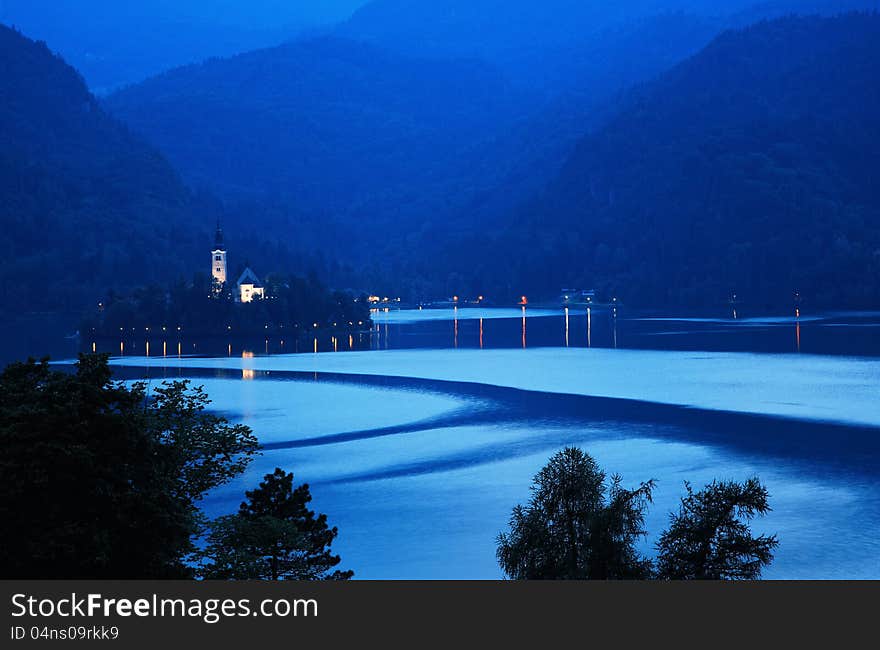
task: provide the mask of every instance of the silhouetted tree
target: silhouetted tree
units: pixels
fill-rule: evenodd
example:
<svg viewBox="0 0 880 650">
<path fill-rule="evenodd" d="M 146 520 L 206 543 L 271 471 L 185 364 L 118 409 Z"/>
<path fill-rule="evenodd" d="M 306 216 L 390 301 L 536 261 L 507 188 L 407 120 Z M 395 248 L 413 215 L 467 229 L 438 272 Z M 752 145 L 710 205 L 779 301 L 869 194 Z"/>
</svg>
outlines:
<svg viewBox="0 0 880 650">
<path fill-rule="evenodd" d="M 499 563 L 507 576 L 514 579 L 633 579 L 650 577 L 651 562 L 640 556 L 635 547 L 636 541 L 647 533 L 643 530 L 645 508 L 651 501 L 654 482 L 649 481 L 633 491 L 622 488 L 620 477 L 614 476 L 608 485 L 605 474 L 588 454 L 576 448 L 567 448 L 555 455 L 534 479 L 532 489 L 533 495 L 528 506 L 515 506 L 510 522 L 510 532 L 499 535 L 497 553 Z"/>
<path fill-rule="evenodd" d="M 165 383 L 151 396 L 142 382 L 129 387 L 112 381 L 107 355 L 81 356 L 74 374 L 51 370 L 47 360 L 12 364 L 0 374 L 0 546 L 0 578 L 166 578 L 192 575 L 186 560 L 195 549 L 191 539 L 200 532 L 200 514 L 195 503 L 208 491 L 242 471 L 258 448 L 250 429 L 204 412 L 209 399 L 201 389 L 191 389 L 187 382 Z"/>
<path fill-rule="evenodd" d="M 239 512 L 213 521 L 205 550 L 201 575 L 206 579 L 319 580 L 343 580 L 353 577 L 352 571 L 332 571 L 341 561 L 339 556 L 332 554 L 330 547 L 338 533 L 336 528 L 329 528 L 325 514 L 317 515 L 306 507 L 312 498 L 307 483 L 293 490 L 293 475 L 277 468 L 274 473 L 266 476 L 257 489 L 246 493 L 247 501 L 241 504 Z"/>
<path fill-rule="evenodd" d="M 679 512 L 672 515 L 669 529 L 663 533 L 657 545 L 658 551 L 657 566 L 659 578 L 673 580 L 696 579 L 725 580 L 754 580 L 760 577 L 762 569 L 770 564 L 778 541 L 775 536 L 753 536 L 748 524 L 751 519 L 770 511 L 767 490 L 756 477 L 743 483 L 731 482 L 715 482 L 698 492 L 694 492 L 690 484 L 686 484 L 687 496 L 683 498 Z"/>
</svg>

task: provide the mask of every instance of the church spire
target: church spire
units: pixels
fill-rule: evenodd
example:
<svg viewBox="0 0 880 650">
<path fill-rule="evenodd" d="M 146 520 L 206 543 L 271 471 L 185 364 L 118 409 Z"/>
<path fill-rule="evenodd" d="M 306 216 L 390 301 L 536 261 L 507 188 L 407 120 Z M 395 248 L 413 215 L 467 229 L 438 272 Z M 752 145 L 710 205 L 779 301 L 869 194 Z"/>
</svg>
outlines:
<svg viewBox="0 0 880 650">
<path fill-rule="evenodd" d="M 215 250 L 224 250 L 223 233 L 220 223 L 219 217 L 217 223 L 215 235 Z"/>
<path fill-rule="evenodd" d="M 226 251 L 223 240 L 223 232 L 218 218 L 215 236 L 215 241 L 213 249 L 211 253 L 212 257 L 211 267 L 213 283 L 213 293 L 216 297 L 220 295 L 227 280 L 227 268 Z"/>
</svg>

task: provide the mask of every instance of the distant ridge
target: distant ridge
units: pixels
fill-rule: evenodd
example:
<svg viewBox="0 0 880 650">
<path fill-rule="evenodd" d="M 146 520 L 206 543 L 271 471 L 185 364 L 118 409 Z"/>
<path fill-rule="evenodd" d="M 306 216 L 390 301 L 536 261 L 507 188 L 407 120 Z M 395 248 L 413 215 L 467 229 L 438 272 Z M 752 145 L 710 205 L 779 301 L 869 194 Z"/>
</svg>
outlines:
<svg viewBox="0 0 880 650">
<path fill-rule="evenodd" d="M 784 18 L 725 33 L 698 54 L 656 81 L 637 91 L 607 126 L 582 141 L 551 188 L 522 211 L 493 246 L 511 256 L 506 268 L 516 270 L 512 280 L 528 286 L 538 267 L 546 280 L 568 286 L 594 286 L 642 305 L 721 303 L 731 291 L 754 303 L 778 307 L 790 304 L 794 290 L 823 305 L 877 306 L 880 297 L 880 15 L 852 14 L 834 18 Z"/>
</svg>

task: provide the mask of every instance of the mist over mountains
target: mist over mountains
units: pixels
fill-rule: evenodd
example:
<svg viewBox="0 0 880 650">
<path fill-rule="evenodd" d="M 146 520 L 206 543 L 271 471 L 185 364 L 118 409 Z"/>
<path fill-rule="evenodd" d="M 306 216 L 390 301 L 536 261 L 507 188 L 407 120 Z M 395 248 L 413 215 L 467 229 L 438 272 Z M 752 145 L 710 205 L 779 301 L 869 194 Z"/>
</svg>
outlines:
<svg viewBox="0 0 880 650">
<path fill-rule="evenodd" d="M 278 0 L 64 0 L 0 0 L 0 22 L 16 27 L 32 38 L 45 41 L 84 75 L 93 91 L 104 92 L 139 81 L 170 68 L 217 56 L 227 56 L 253 49 L 275 45 L 296 37 L 302 32 L 332 24 L 344 19 L 366 0 L 323 0 L 317 2 Z"/>
<path fill-rule="evenodd" d="M 46 305 L 79 283 L 86 268 L 97 269 L 89 291 L 111 284 L 141 284 L 186 276 L 199 262 L 199 240 L 217 217 L 241 237 L 242 254 L 293 268 L 316 268 L 330 283 L 423 299 L 472 292 L 506 300 L 521 292 L 550 297 L 562 286 L 594 287 L 638 304 L 715 304 L 732 291 L 775 305 L 797 290 L 819 302 L 841 306 L 876 304 L 880 255 L 877 185 L 877 15 L 854 14 L 841 18 L 791 18 L 791 13 L 834 15 L 845 9 L 877 8 L 877 0 L 777 0 L 772 2 L 675 0 L 509 2 L 474 0 L 339 2 L 308 14 L 310 25 L 341 21 L 317 34 L 296 37 L 303 13 L 267 0 L 209 14 L 193 0 L 143 15 L 144 35 L 132 28 L 121 33 L 149 59 L 149 65 L 125 68 L 125 75 L 150 76 L 96 101 L 77 74 L 43 47 L 5 29 L 2 59 L 16 62 L 0 93 L 4 120 L 1 186 L 13 237 L 6 244 L 15 262 L 2 281 L 6 298 L 17 292 L 16 278 L 28 278 Z M 101 19 L 89 39 L 72 29 L 48 48 L 74 52 L 115 42 L 100 35 L 143 10 L 123 17 L 115 4 L 90 0 Z M 88 79 L 118 79 L 124 55 L 97 57 Z M 256 41 L 218 39 L 216 26 L 262 34 Z M 51 19 L 79 25 L 69 3 L 60 2 Z M 178 39 L 182 24 L 188 37 L 176 48 L 161 48 L 161 34 Z M 61 268 L 78 269 L 56 290 Z M 24 8 L 6 0 L 0 18 Z M 161 263 L 137 264 L 148 249 Z M 216 54 L 229 56 L 178 66 Z"/>
<path fill-rule="evenodd" d="M 496 65 L 513 81 L 552 95 L 563 89 L 590 85 L 596 77 L 624 75 L 621 81 L 626 84 L 634 75 L 625 76 L 626 67 L 644 66 L 649 73 L 651 67 L 671 63 L 675 53 L 703 44 L 723 29 L 791 13 L 830 13 L 877 7 L 878 2 L 870 0 L 629 0 L 548 0 L 541 2 L 520 0 L 374 0 L 356 11 L 337 31 L 341 34 L 405 52 L 442 57 L 466 57 L 479 58 Z M 703 32 L 703 41 L 691 40 L 681 31 L 668 33 L 664 47 L 654 46 L 651 57 L 647 47 L 639 52 L 642 57 L 621 62 L 614 55 L 625 50 L 619 43 L 629 40 L 629 49 L 641 33 L 652 30 L 651 23 L 671 17 L 684 24 L 712 26 L 712 33 Z"/>
<path fill-rule="evenodd" d="M 364 39 L 399 51 L 448 58 L 461 57 L 478 58 L 496 65 L 513 81 L 547 93 L 576 84 L 581 76 L 598 63 L 591 55 L 596 43 L 609 39 L 609 32 L 637 29 L 638 23 L 662 14 L 675 13 L 706 17 L 722 16 L 749 5 L 748 0 L 623 0 L 611 3 L 598 0 L 549 0 L 545 2 L 490 0 L 374 0 L 363 7 L 338 29 L 340 33 L 355 39 Z M 601 62 L 613 66 L 613 58 Z"/>
</svg>

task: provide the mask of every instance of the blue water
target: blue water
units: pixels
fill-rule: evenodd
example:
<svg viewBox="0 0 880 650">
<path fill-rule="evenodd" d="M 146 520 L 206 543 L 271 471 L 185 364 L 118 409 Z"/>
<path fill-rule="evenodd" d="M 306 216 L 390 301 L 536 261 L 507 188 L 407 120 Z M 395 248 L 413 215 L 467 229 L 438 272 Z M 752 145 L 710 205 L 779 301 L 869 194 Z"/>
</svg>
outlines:
<svg viewBox="0 0 880 650">
<path fill-rule="evenodd" d="M 379 315 L 365 352 L 254 356 L 226 346 L 216 354 L 197 349 L 203 356 L 117 358 L 120 378 L 190 377 L 207 388 L 217 410 L 254 428 L 265 449 L 245 475 L 212 494 L 204 504 L 210 515 L 231 512 L 262 475 L 281 466 L 312 486 L 313 506 L 340 528 L 337 550 L 359 578 L 498 578 L 494 539 L 506 526 L 512 506 L 528 499 L 530 479 L 554 452 L 566 445 L 577 445 L 590 452 L 609 473 L 620 473 L 628 485 L 657 478 L 657 493 L 647 521 L 651 535 L 642 546 L 648 555 L 682 494 L 685 479 L 698 486 L 714 480 L 759 476 L 769 488 L 773 512 L 753 524 L 756 531 L 778 534 L 781 544 L 766 578 L 880 578 L 880 416 L 870 397 L 880 375 L 876 314 L 831 315 L 809 318 L 696 319 L 612 318 L 606 314 L 569 314 L 567 337 L 564 314 L 534 310 L 527 316 L 524 351 L 522 317 L 514 311 Z M 319 351 L 333 349 L 319 340 Z"/>
<path fill-rule="evenodd" d="M 526 309 L 524 318 L 520 308 L 504 309 L 464 309 L 376 312 L 372 330 L 347 336 L 318 332 L 313 339 L 301 341 L 282 338 L 240 337 L 196 339 L 175 332 L 164 336 L 155 332 L 127 332 L 123 338 L 93 341 L 77 334 L 75 317 L 32 316 L 0 324 L 0 363 L 48 355 L 56 359 L 75 357 L 76 353 L 95 350 L 128 357 L 165 355 L 240 356 L 244 350 L 258 355 L 332 351 L 402 349 L 495 349 L 555 347 L 697 351 L 701 350 L 834 355 L 880 356 L 880 312 L 803 314 L 797 319 L 794 314 L 756 315 L 740 309 L 735 320 L 727 310 L 683 316 L 635 313 L 623 307 L 615 319 L 607 309 L 593 309 L 588 317 L 586 309 Z"/>
</svg>

